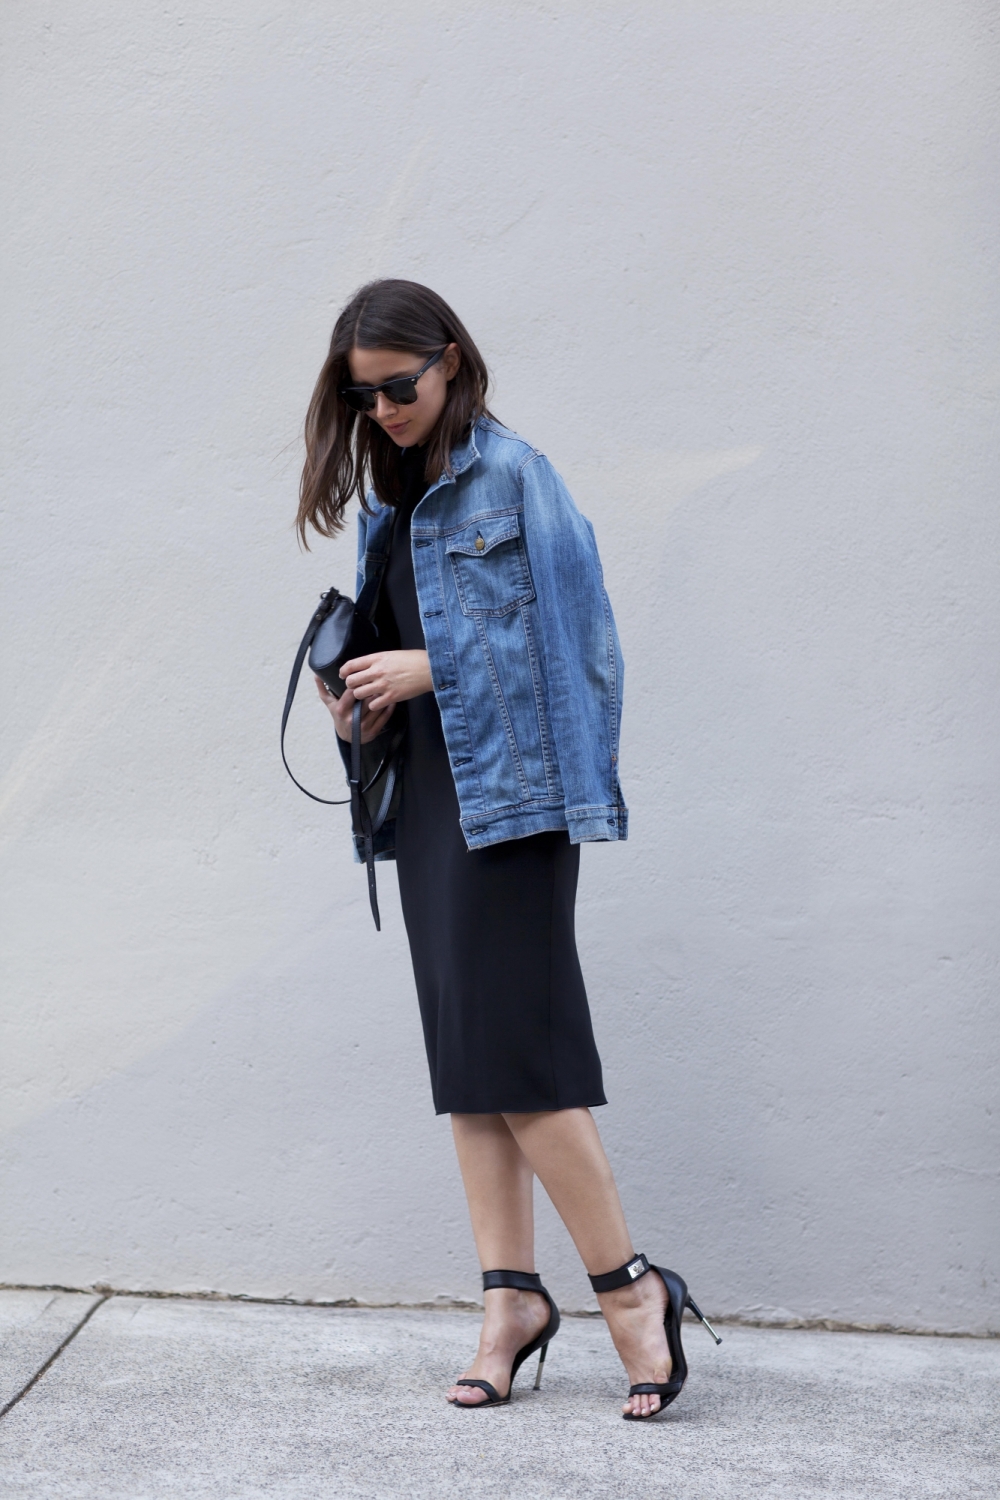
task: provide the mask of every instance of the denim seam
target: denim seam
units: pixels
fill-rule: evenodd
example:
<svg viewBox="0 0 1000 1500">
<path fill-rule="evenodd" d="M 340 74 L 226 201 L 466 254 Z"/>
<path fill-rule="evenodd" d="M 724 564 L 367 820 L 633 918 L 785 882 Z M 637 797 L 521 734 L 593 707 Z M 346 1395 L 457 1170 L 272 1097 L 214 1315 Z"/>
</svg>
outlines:
<svg viewBox="0 0 1000 1500">
<path fill-rule="evenodd" d="M 462 612 L 466 618 L 477 619 L 482 616 L 501 618 L 511 614 L 517 609 L 531 602 L 536 597 L 523 543 L 519 540 L 523 569 L 529 593 L 518 597 L 508 604 L 494 609 L 474 606 L 468 602 L 462 581 L 461 570 L 456 560 L 466 554 L 445 553 L 451 562 L 457 592 Z"/>
<path fill-rule="evenodd" d="M 438 584 L 444 609 L 443 616 L 447 630 L 455 683 L 454 690 L 458 696 L 465 738 L 470 748 L 480 805 L 484 806 L 485 800 L 478 760 L 469 727 L 468 716 L 462 692 L 457 663 L 456 647 L 448 608 L 439 548 L 435 547 L 433 551 L 434 563 L 438 578 Z M 442 726 L 449 763 L 461 815 L 461 803 L 453 765 L 454 748 L 448 744 L 446 725 L 446 713 L 441 713 Z"/>
<path fill-rule="evenodd" d="M 512 726 L 486 633 L 482 618 L 477 617 L 475 621 L 502 720 L 509 744 L 519 782 L 525 793 L 525 801 L 530 797 L 530 786 L 525 776 Z"/>
<path fill-rule="evenodd" d="M 523 486 L 523 473 L 525 468 L 531 463 L 543 456 L 540 449 L 532 449 L 525 457 L 518 467 L 518 481 Z"/>
<path fill-rule="evenodd" d="M 615 650 L 609 601 L 606 590 L 602 589 L 602 604 L 605 620 L 609 668 L 610 706 L 609 737 L 614 766 L 617 772 L 618 739 L 618 682 L 617 659 Z"/>
<path fill-rule="evenodd" d="M 451 525 L 435 527 L 432 531 L 426 533 L 421 530 L 420 535 L 430 534 L 447 538 L 455 536 L 481 522 L 510 517 L 519 517 L 523 515 L 523 505 L 496 507 L 476 512 L 465 518 L 462 522 Z M 520 535 L 520 525 L 513 534 Z"/>
<path fill-rule="evenodd" d="M 546 790 L 548 796 L 556 796 L 556 791 L 553 782 L 553 755 L 544 702 L 538 656 L 530 621 L 530 612 L 525 604 L 520 611 L 525 637 L 531 671 L 532 684 L 535 698 Z"/>
<path fill-rule="evenodd" d="M 434 525 L 428 522 L 422 525 L 411 526 L 411 533 L 414 537 L 429 538 L 449 537 L 457 534 L 474 524 L 497 518 L 523 515 L 523 504 L 513 506 L 493 507 L 475 512 L 458 523 L 447 525 Z"/>
</svg>

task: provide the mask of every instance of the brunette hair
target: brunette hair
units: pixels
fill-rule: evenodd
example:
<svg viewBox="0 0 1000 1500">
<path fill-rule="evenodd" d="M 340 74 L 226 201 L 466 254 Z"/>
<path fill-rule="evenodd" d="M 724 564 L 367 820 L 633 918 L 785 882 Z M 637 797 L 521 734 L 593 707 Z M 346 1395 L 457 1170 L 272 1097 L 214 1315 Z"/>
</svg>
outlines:
<svg viewBox="0 0 1000 1500">
<path fill-rule="evenodd" d="M 308 527 L 329 538 L 343 528 L 345 509 L 354 494 L 365 508 L 368 481 L 381 503 L 398 504 L 402 489 L 398 447 L 377 423 L 350 408 L 340 395 L 341 388 L 352 381 L 346 357 L 352 348 L 385 348 L 415 355 L 429 355 L 454 342 L 461 355 L 459 368 L 449 383 L 445 407 L 427 442 L 426 477 L 430 484 L 450 469 L 450 452 L 480 416 L 489 415 L 486 403 L 489 375 L 484 361 L 461 321 L 441 297 L 424 285 L 398 278 L 372 281 L 357 291 L 339 315 L 333 331 L 329 353 L 316 384 L 305 420 L 306 457 L 302 475 L 296 527 L 306 548 Z"/>
</svg>

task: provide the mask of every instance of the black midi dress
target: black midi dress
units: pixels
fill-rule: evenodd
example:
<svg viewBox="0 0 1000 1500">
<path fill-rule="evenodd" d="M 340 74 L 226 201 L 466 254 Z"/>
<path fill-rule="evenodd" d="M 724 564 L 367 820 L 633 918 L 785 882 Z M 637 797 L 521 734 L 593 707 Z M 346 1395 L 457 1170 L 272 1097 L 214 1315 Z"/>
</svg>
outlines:
<svg viewBox="0 0 1000 1500">
<path fill-rule="evenodd" d="M 546 832 L 470 851 L 461 832 L 459 806 L 436 699 L 431 691 L 407 703 L 408 727 L 402 763 L 402 789 L 396 824 L 396 858 L 402 909 L 410 947 L 436 1113 L 534 1112 L 605 1104 L 602 1075 L 575 939 L 574 914 L 580 855 L 565 831 Z M 425 649 L 412 560 L 410 520 L 425 490 L 422 451 L 404 453 L 405 494 L 397 515 L 379 605 L 380 630 L 402 649 Z"/>
</svg>

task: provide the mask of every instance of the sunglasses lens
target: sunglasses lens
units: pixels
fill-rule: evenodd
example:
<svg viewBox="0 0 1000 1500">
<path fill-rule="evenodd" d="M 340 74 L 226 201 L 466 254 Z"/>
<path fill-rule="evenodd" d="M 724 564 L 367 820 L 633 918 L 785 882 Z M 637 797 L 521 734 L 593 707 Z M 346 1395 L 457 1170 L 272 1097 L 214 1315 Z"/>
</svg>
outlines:
<svg viewBox="0 0 1000 1500">
<path fill-rule="evenodd" d="M 366 412 L 372 410 L 376 405 L 376 396 L 372 392 L 352 388 L 341 389 L 340 394 L 345 403 L 354 410 L 360 412 Z"/>
<path fill-rule="evenodd" d="M 390 382 L 382 387 L 389 401 L 394 404 L 413 404 L 417 399 L 417 384 L 415 379 L 407 378 Z"/>
</svg>

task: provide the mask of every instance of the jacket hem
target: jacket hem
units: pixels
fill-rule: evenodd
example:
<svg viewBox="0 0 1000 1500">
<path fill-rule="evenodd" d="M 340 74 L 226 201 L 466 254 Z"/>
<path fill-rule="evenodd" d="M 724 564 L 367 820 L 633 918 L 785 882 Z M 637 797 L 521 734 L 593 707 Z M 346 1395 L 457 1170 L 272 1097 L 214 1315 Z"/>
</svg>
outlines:
<svg viewBox="0 0 1000 1500">
<path fill-rule="evenodd" d="M 565 831 L 567 827 L 565 813 L 560 806 L 537 807 L 521 810 L 506 809 L 501 812 L 490 815 L 471 816 L 459 820 L 469 850 L 473 850 L 509 840 L 549 831 Z"/>
<path fill-rule="evenodd" d="M 461 820 L 463 835 L 470 850 L 486 847 L 501 842 L 548 831 L 568 831 L 571 843 L 621 840 L 627 836 L 627 813 L 621 806 L 611 806 L 564 810 L 559 806 L 503 811 L 497 814 L 465 818 Z"/>
</svg>

